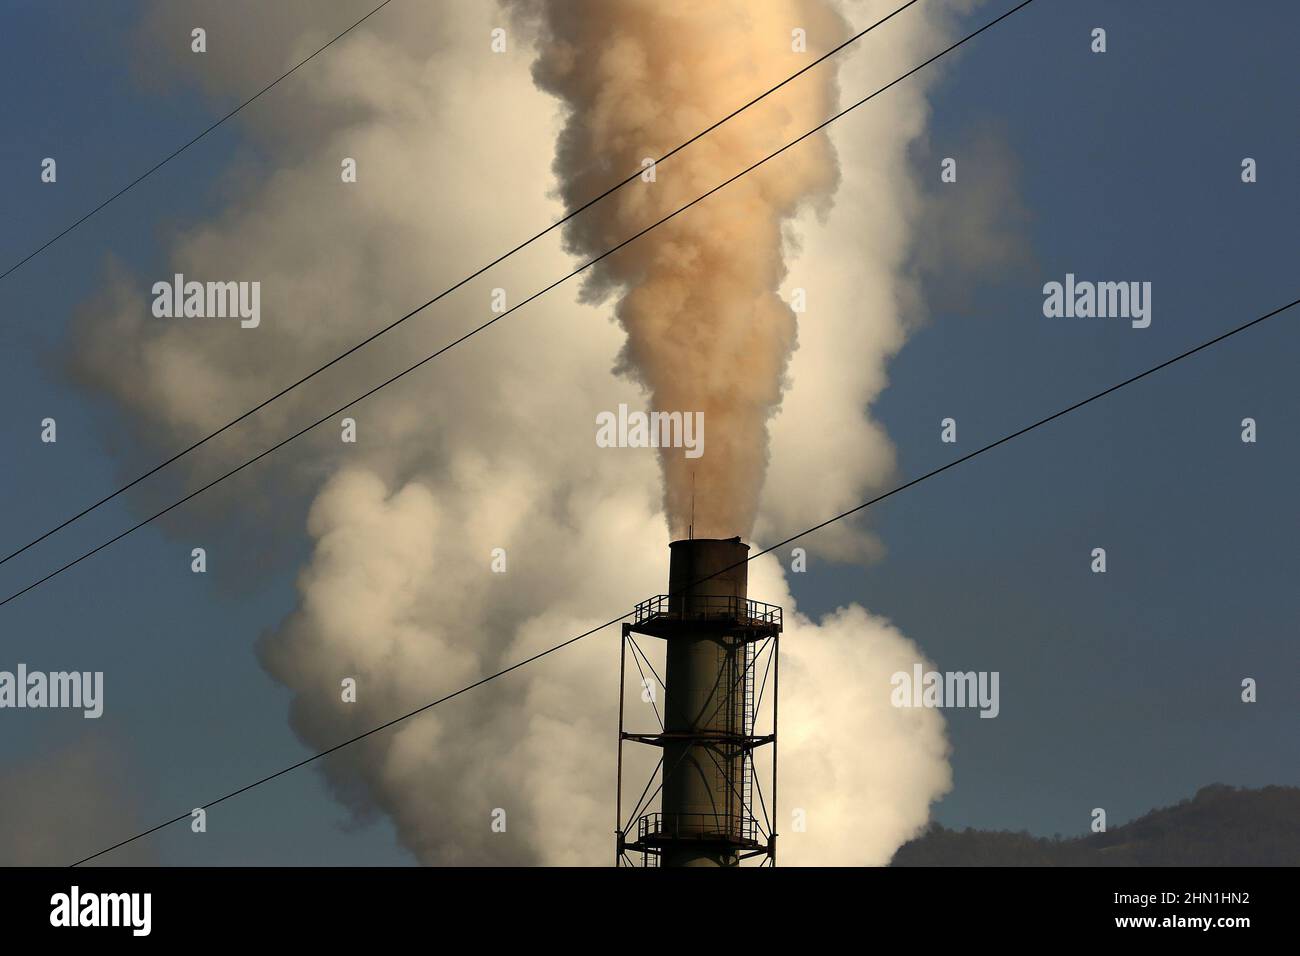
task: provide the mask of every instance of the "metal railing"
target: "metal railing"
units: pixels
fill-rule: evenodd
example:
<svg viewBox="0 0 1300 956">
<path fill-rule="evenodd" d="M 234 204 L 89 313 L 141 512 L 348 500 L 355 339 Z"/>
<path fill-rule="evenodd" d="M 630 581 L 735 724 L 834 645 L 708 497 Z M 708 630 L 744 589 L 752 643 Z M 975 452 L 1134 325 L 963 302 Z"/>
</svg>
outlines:
<svg viewBox="0 0 1300 956">
<path fill-rule="evenodd" d="M 670 813 L 655 812 L 642 816 L 638 822 L 638 837 L 641 842 L 648 839 L 699 840 L 720 840 L 733 841 L 753 838 L 743 834 L 743 819 L 741 814 L 713 813 Z"/>
<path fill-rule="evenodd" d="M 638 626 L 658 619 L 734 621 L 742 625 L 780 627 L 782 623 L 782 607 L 729 595 L 693 595 L 689 594 L 669 595 L 659 594 L 636 604 L 634 621 Z"/>
</svg>

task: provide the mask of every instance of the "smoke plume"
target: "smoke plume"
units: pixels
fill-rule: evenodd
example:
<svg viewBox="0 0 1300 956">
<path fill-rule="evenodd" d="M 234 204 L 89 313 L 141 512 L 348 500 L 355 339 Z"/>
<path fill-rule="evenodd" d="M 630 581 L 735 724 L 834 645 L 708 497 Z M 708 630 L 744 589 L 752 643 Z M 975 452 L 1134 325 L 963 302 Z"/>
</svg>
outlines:
<svg viewBox="0 0 1300 956">
<path fill-rule="evenodd" d="M 168 530 L 187 541 L 218 541 L 233 565 L 255 563 L 284 538 L 304 548 L 293 612 L 246 640 L 282 687 L 294 729 L 308 747 L 322 750 L 619 614 L 665 585 L 664 523 L 680 535 L 691 481 L 685 458 L 595 446 L 594 415 L 622 404 L 706 412 L 706 453 L 696 466 L 698 535 L 754 532 L 759 545 L 858 502 L 891 478 L 893 447 L 867 408 L 886 383 L 885 364 L 906 338 L 900 304 L 915 295 L 905 270 L 916 206 L 904 156 L 927 122 L 923 75 L 720 192 L 611 258 L 580 296 L 564 285 L 353 409 L 359 440 L 345 445 L 331 422 L 173 513 Z M 76 376 L 130 418 L 135 447 L 153 461 L 236 415 L 518 242 L 776 82 L 895 4 L 812 1 L 509 3 L 508 12 L 475 0 L 391 5 L 237 118 L 249 144 L 223 185 L 221 212 L 170 235 L 166 254 L 147 275 L 113 265 L 75 328 Z M 610 863 L 618 634 L 612 628 L 320 761 L 327 786 L 362 820 L 383 813 L 413 856 L 426 863 Z M 751 566 L 751 592 L 787 608 L 781 684 L 783 806 L 806 811 L 805 833 L 780 820 L 783 862 L 882 863 L 926 822 L 930 804 L 949 787 L 943 720 L 936 712 L 889 707 L 889 674 L 922 657 L 898 628 L 852 604 L 821 620 L 799 613 L 775 553 Z M 538 243 L 183 461 L 191 485 L 220 473 L 487 319 L 494 287 L 513 304 L 687 201 L 814 125 L 837 107 L 831 62 L 625 188 L 575 222 L 566 243 Z M 173 59 L 225 107 L 249 80 L 219 56 L 245 36 L 262 75 L 279 73 L 365 11 L 362 2 L 158 1 L 141 33 L 148 50 L 169 50 L 198 21 L 208 25 L 211 60 L 179 52 Z M 856 96 L 893 78 L 949 42 L 944 18 L 922 3 L 843 55 L 840 75 Z M 150 318 L 149 284 L 174 274 L 262 281 L 260 328 Z M 806 540 L 812 572 L 829 556 L 863 557 L 873 549 L 863 531 L 839 525 Z M 809 294 L 795 346 L 795 318 L 785 303 L 797 285 Z M 341 158 L 356 158 L 357 183 L 339 182 Z M 808 53 L 791 52 L 793 30 L 806 30 Z M 356 702 L 339 699 L 342 679 L 356 679 Z M 505 53 L 489 48 L 495 28 L 508 30 Z M 621 295 L 612 320 L 603 296 Z"/>
<path fill-rule="evenodd" d="M 664 499 L 672 538 L 685 537 L 694 512 L 697 537 L 748 536 L 752 530 L 769 454 L 767 422 L 781 400 L 787 364 L 796 341 L 795 313 L 777 294 L 787 269 L 783 225 L 801 205 L 828 199 L 839 177 L 834 150 L 827 136 L 819 133 L 599 264 L 585 289 L 593 302 L 612 290 L 621 294 L 615 313 L 627 336 L 618 367 L 644 385 L 655 410 L 703 412 L 708 438 L 704 458 L 690 461 L 677 449 L 663 449 Z M 541 87 L 560 97 L 569 112 L 558 143 L 555 171 L 566 207 L 578 206 L 646 158 L 657 158 L 846 38 L 847 24 L 826 0 L 771 0 L 758 4 L 741 2 L 553 0 L 533 5 L 541 27 L 534 76 Z M 821 122 L 836 101 L 835 67 L 816 69 L 670 159 L 653 171 L 568 224 L 565 235 L 571 252 L 592 258 L 677 209 Z"/>
</svg>

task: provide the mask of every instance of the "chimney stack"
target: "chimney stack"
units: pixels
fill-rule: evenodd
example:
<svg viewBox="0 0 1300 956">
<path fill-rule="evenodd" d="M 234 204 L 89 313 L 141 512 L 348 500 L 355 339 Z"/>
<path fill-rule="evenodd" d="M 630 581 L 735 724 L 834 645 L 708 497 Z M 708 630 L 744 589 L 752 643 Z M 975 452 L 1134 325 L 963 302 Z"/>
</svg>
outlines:
<svg viewBox="0 0 1300 956">
<path fill-rule="evenodd" d="M 668 592 L 638 604 L 633 622 L 623 626 L 623 660 L 632 634 L 644 634 L 667 642 L 661 733 L 626 733 L 623 724 L 622 689 L 620 695 L 618 863 L 626 864 L 626 851 L 641 852 L 643 865 L 682 866 L 733 866 L 750 857 L 765 856 L 770 864 L 775 862 L 775 834 L 757 818 L 754 748 L 775 743 L 777 637 L 781 630 L 781 608 L 747 599 L 748 546 L 739 539 L 688 539 L 672 542 Z M 621 819 L 622 743 L 628 740 L 661 748 L 659 811 L 637 816 L 634 840 Z M 756 735 L 756 662 L 770 653 L 764 677 L 772 671 L 772 733 Z M 765 819 L 775 819 L 775 757 L 773 753 L 771 801 L 758 794 Z M 653 796 L 634 809 L 634 816 L 653 805 Z"/>
</svg>

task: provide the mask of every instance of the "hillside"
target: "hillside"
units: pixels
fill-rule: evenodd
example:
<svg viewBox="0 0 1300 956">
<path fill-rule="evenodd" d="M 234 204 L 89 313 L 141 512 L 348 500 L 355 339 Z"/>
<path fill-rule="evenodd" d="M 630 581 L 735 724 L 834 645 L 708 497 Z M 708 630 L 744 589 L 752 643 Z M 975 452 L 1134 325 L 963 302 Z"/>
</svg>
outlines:
<svg viewBox="0 0 1300 956">
<path fill-rule="evenodd" d="M 1278 786 L 1250 789 L 1214 784 L 1200 789 L 1194 797 L 1169 807 L 1156 809 L 1133 821 L 1103 833 L 1068 839 L 1041 838 L 1009 831 L 951 830 L 935 824 L 921 836 L 898 849 L 891 866 L 1293 866 L 1300 862 L 1300 788 Z"/>
</svg>

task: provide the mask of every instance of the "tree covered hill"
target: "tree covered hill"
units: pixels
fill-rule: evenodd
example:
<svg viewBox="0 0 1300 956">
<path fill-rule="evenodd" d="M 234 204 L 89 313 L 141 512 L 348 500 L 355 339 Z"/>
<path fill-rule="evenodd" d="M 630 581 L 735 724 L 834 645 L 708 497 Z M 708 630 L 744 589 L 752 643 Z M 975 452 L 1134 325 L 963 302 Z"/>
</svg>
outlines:
<svg viewBox="0 0 1300 956">
<path fill-rule="evenodd" d="M 936 824 L 897 851 L 891 866 L 1286 866 L 1300 865 L 1300 787 L 1273 786 L 1251 789 L 1215 784 L 1201 788 L 1194 797 L 1169 807 L 1156 809 L 1133 821 L 1105 832 L 1070 839 L 1034 837 L 1026 832 L 951 830 Z"/>
</svg>

